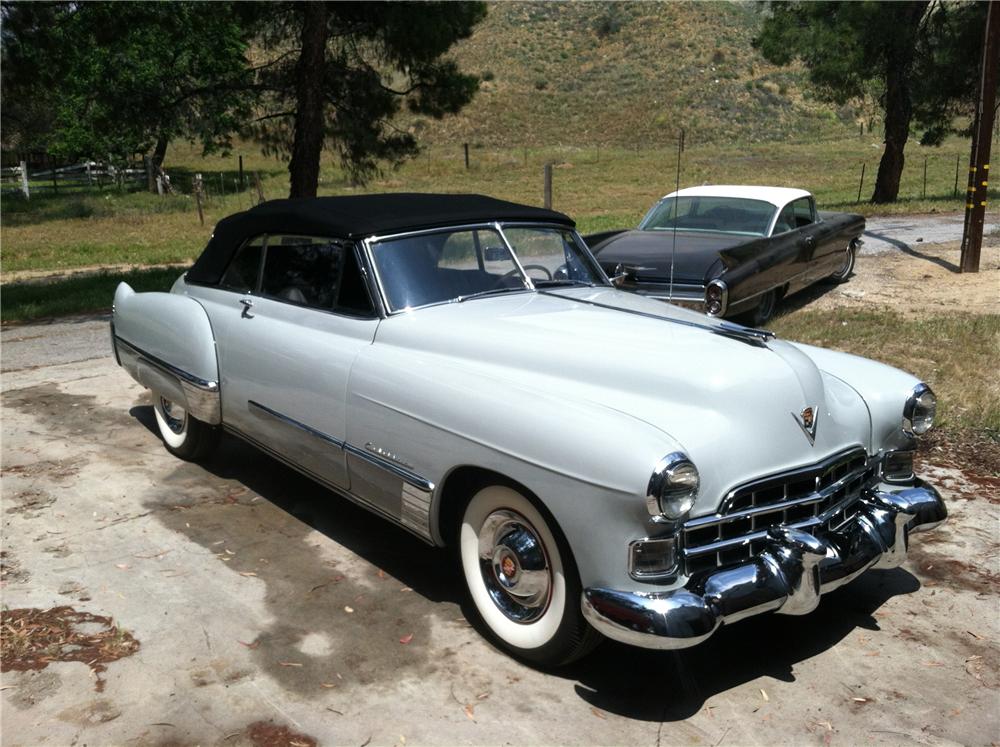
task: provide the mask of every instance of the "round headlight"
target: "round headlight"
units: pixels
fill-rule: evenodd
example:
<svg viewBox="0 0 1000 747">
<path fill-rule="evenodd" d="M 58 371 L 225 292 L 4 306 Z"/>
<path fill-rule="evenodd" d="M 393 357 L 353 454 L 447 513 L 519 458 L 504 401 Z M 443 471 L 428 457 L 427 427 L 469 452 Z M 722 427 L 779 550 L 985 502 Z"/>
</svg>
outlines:
<svg viewBox="0 0 1000 747">
<path fill-rule="evenodd" d="M 715 278 L 707 285 L 705 293 L 705 307 L 706 313 L 712 316 L 721 316 L 725 313 L 728 301 L 728 288 L 724 281 Z"/>
<path fill-rule="evenodd" d="M 675 452 L 666 456 L 659 461 L 650 480 L 646 495 L 647 509 L 651 516 L 677 519 L 689 512 L 693 506 L 698 492 L 700 481 L 698 470 L 684 453 Z"/>
<path fill-rule="evenodd" d="M 923 435 L 931 429 L 936 412 L 936 397 L 930 388 L 925 384 L 921 383 L 915 387 L 905 403 L 902 421 L 902 428 L 905 434 L 909 436 Z"/>
</svg>

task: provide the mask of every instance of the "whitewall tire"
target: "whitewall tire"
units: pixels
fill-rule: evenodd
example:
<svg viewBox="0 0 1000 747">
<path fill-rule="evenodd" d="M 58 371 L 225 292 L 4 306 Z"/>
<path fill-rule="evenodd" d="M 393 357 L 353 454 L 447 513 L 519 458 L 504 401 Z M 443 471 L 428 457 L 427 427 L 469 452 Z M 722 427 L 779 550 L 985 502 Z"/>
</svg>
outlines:
<svg viewBox="0 0 1000 747">
<path fill-rule="evenodd" d="M 459 528 L 458 546 L 463 573 L 472 602 L 479 617 L 496 642 L 510 653 L 538 664 L 557 665 L 568 663 L 590 650 L 599 638 L 582 617 L 580 609 L 580 584 L 571 554 L 552 523 L 534 503 L 514 488 L 503 485 L 491 485 L 478 489 L 466 505 Z"/>
<path fill-rule="evenodd" d="M 220 437 L 220 429 L 196 419 L 179 404 L 171 401 L 154 392 L 154 411 L 158 429 L 168 451 L 182 459 L 195 461 L 206 458 L 214 449 Z"/>
</svg>

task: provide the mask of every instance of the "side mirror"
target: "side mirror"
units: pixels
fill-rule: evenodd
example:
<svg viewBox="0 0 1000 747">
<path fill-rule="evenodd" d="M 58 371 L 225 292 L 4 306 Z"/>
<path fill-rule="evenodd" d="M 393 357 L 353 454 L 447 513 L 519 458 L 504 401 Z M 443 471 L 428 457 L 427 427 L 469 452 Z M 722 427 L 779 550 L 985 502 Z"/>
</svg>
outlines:
<svg viewBox="0 0 1000 747">
<path fill-rule="evenodd" d="M 612 284 L 617 288 L 621 288 L 628 277 L 625 266 L 620 262 L 615 268 L 614 275 L 609 278 Z"/>
</svg>

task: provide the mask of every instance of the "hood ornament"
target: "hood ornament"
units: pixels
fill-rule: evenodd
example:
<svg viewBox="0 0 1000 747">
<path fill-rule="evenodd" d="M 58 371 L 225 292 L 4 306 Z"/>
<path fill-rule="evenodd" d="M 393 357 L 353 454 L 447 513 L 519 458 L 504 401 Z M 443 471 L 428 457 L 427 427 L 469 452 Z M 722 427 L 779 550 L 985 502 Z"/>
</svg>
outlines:
<svg viewBox="0 0 1000 747">
<path fill-rule="evenodd" d="M 813 406 L 808 406 L 803 409 L 799 415 L 792 413 L 793 418 L 803 431 L 808 439 L 811 445 L 814 445 L 818 416 L 818 410 Z"/>
</svg>

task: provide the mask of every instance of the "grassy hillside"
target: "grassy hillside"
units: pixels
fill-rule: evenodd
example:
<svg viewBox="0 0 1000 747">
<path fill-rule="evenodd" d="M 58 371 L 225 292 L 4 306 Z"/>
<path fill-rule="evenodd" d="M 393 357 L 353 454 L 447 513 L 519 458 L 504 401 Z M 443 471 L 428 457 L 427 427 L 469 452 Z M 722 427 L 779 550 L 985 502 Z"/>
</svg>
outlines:
<svg viewBox="0 0 1000 747">
<path fill-rule="evenodd" d="M 837 112 L 803 94 L 801 70 L 770 66 L 752 49 L 751 40 L 761 19 L 755 3 L 701 2 L 567 2 L 533 3 L 491 3 L 488 15 L 471 38 L 456 47 L 454 55 L 464 69 L 484 79 L 477 99 L 458 116 L 436 121 L 420 117 L 409 122 L 424 143 L 466 142 L 501 147 L 605 144 L 651 146 L 673 139 L 681 126 L 695 142 L 756 142 L 764 140 L 813 140 L 842 135 L 856 126 L 849 107 Z"/>
</svg>

